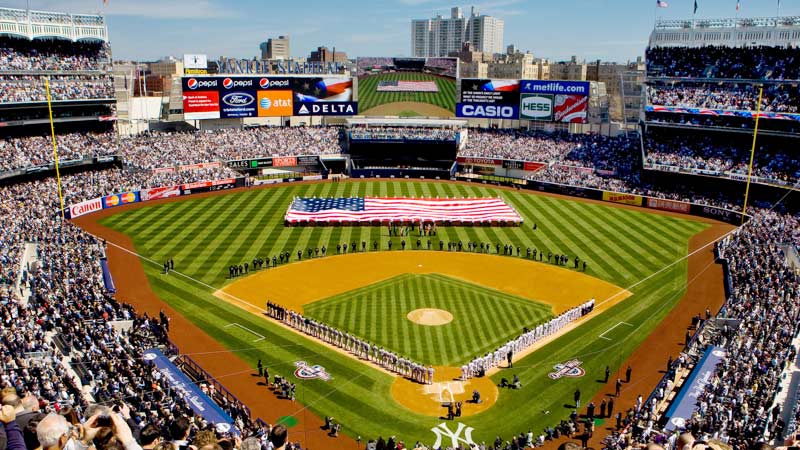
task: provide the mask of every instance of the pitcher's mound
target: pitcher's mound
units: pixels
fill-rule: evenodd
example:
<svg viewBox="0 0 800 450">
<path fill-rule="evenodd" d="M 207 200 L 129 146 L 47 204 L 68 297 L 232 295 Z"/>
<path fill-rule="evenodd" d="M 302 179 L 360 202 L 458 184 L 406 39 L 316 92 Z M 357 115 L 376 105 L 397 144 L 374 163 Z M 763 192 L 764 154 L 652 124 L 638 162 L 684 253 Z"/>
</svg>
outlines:
<svg viewBox="0 0 800 450">
<path fill-rule="evenodd" d="M 453 316 L 450 312 L 440 309 L 424 308 L 411 311 L 407 315 L 408 320 L 420 325 L 433 326 L 437 326 L 444 325 L 451 322 L 453 320 Z"/>
</svg>

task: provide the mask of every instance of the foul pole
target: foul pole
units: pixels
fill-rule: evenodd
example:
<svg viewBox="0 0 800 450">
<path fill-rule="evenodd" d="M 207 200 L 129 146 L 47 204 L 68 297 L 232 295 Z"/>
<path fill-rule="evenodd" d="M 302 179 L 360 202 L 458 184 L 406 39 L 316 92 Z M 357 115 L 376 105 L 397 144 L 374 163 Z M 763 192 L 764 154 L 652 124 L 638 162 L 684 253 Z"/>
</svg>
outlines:
<svg viewBox="0 0 800 450">
<path fill-rule="evenodd" d="M 54 128 L 53 113 L 52 108 L 50 86 L 49 81 L 49 77 L 45 77 L 47 99 L 51 132 L 51 138 L 53 150 L 53 155 L 57 178 L 57 187 L 62 221 L 65 219 L 64 204 L 60 174 L 58 155 L 56 139 Z"/>
<path fill-rule="evenodd" d="M 759 126 L 760 112 L 763 93 L 763 87 L 759 87 L 759 91 L 754 130 L 748 172 L 742 217 L 742 225 L 745 221 L 747 208 L 753 167 L 754 155 Z"/>
</svg>

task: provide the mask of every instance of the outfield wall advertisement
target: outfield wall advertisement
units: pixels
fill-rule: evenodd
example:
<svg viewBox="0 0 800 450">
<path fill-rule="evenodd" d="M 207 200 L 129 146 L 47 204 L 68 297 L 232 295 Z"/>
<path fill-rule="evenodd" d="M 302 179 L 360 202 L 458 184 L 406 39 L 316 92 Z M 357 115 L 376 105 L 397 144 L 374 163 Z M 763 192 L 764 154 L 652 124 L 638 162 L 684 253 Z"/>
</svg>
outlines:
<svg viewBox="0 0 800 450">
<path fill-rule="evenodd" d="M 324 115 L 354 115 L 358 113 L 358 105 L 353 100 L 353 79 L 348 77 L 184 77 L 182 81 L 184 114 L 186 120 L 262 117 L 276 117 Z"/>
<path fill-rule="evenodd" d="M 570 123 L 586 123 L 588 119 L 588 109 L 590 89 L 590 82 L 537 80 L 510 80 L 462 79 L 461 84 L 459 102 L 456 109 L 457 117 L 476 118 L 491 118 Z"/>
</svg>

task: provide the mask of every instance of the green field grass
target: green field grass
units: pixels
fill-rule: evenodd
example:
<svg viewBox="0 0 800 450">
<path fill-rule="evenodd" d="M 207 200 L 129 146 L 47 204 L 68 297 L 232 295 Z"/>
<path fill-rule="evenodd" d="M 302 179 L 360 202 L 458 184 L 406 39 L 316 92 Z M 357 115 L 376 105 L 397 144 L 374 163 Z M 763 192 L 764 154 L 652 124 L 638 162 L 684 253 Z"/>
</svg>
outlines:
<svg viewBox="0 0 800 450">
<path fill-rule="evenodd" d="M 392 73 L 358 78 L 358 92 L 359 111 L 363 113 L 376 106 L 384 104 L 400 102 L 414 102 L 431 104 L 452 112 L 455 112 L 456 86 L 455 80 L 445 78 L 422 73 Z M 409 92 L 377 92 L 378 82 L 388 80 L 421 81 L 435 81 L 439 89 L 437 93 Z M 418 115 L 427 115 L 411 111 L 403 111 L 403 116 Z"/>
<path fill-rule="evenodd" d="M 441 275 L 426 275 L 406 274 L 308 305 L 304 310 L 307 316 L 352 333 L 420 363 L 458 367 L 477 356 L 483 355 L 519 335 L 523 327 L 531 328 L 553 317 L 551 307 L 546 305 Z M 409 312 L 423 308 L 443 309 L 453 314 L 453 321 L 443 326 L 431 327 L 412 323 L 405 318 Z"/>
<path fill-rule="evenodd" d="M 497 404 L 488 411 L 460 420 L 475 429 L 473 436 L 478 442 L 529 430 L 538 431 L 567 417 L 570 411 L 562 406 L 570 402 L 576 386 L 589 398 L 602 387 L 597 381 L 607 364 L 615 370 L 665 316 L 686 291 L 687 267 L 685 260 L 660 270 L 687 255 L 688 239 L 708 226 L 703 223 L 639 211 L 549 197 L 522 191 L 498 190 L 483 184 L 383 181 L 291 185 L 156 205 L 120 213 L 104 219 L 101 223 L 130 235 L 139 253 L 158 262 L 173 257 L 178 271 L 219 289 L 227 283 L 227 266 L 257 257 L 323 245 L 335 249 L 336 243 L 377 240 L 385 252 L 389 238 L 384 227 L 284 227 L 283 214 L 295 196 L 397 196 L 430 197 L 501 196 L 521 213 L 526 225 L 519 227 L 440 227 L 437 237 L 446 241 L 509 242 L 520 246 L 579 256 L 588 262 L 588 274 L 625 287 L 646 279 L 632 288 L 633 296 L 515 364 L 513 370 L 524 383 L 519 391 L 501 390 Z M 161 275 L 160 265 L 142 260 L 152 287 L 161 298 L 248 362 L 262 358 L 272 373 L 289 374 L 294 361 L 303 360 L 324 366 L 334 377 L 332 382 L 298 380 L 297 400 L 319 415 L 334 415 L 348 434 L 368 438 L 395 435 L 409 443 L 418 440 L 431 444 L 435 435 L 429 430 L 442 421 L 413 413 L 389 399 L 392 377 L 333 351 L 213 297 L 211 289 L 183 277 Z M 578 358 L 588 374 L 582 378 L 551 380 L 547 375 L 557 363 Z M 263 335 L 266 340 L 253 344 L 257 336 L 241 330 L 229 332 L 231 322 Z M 512 373 L 503 370 L 492 378 L 496 382 Z M 615 327 L 605 340 L 597 336 Z M 398 252 L 400 238 L 391 238 Z M 631 326 L 615 326 L 624 321 Z M 367 320 L 359 314 L 354 320 Z"/>
</svg>

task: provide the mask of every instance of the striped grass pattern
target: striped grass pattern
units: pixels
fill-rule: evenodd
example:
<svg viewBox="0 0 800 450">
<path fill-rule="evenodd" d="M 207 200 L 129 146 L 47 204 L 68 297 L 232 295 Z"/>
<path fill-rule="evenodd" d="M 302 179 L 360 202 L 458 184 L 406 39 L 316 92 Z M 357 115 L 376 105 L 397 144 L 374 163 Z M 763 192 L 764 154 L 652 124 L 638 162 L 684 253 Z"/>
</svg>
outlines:
<svg viewBox="0 0 800 450">
<path fill-rule="evenodd" d="M 363 112 L 379 105 L 398 102 L 413 102 L 433 104 L 449 111 L 455 111 L 456 89 L 456 84 L 454 80 L 422 73 L 391 73 L 359 78 L 358 83 L 358 93 L 359 111 Z M 377 87 L 380 81 L 435 81 L 439 89 L 437 93 L 411 92 L 378 92 Z"/>
<path fill-rule="evenodd" d="M 602 385 L 596 382 L 608 364 L 613 372 L 663 319 L 686 291 L 687 271 L 686 261 L 663 268 L 687 255 L 688 239 L 708 226 L 703 223 L 644 212 L 539 195 L 530 192 L 495 189 L 487 185 L 396 181 L 299 184 L 149 206 L 106 217 L 101 223 L 129 234 L 140 253 L 158 262 L 174 257 L 176 269 L 220 289 L 226 282 L 227 266 L 260 256 L 324 245 L 335 250 L 336 243 L 377 240 L 388 258 L 388 233 L 384 227 L 284 227 L 283 214 L 294 196 L 353 196 L 454 197 L 501 196 L 518 211 L 525 221 L 522 227 L 441 227 L 432 244 L 438 249 L 438 240 L 503 243 L 578 256 L 588 261 L 588 274 L 625 287 L 646 279 L 631 289 L 633 296 L 519 361 L 511 371 L 502 371 L 491 378 L 495 383 L 516 373 L 523 382 L 522 390 L 501 390 L 498 404 L 484 413 L 459 420 L 474 429 L 474 440 L 491 442 L 498 435 L 505 437 L 531 429 L 535 433 L 564 419 L 571 412 L 562 405 L 570 403 L 576 387 L 589 399 Z M 210 290 L 180 276 L 162 276 L 160 265 L 142 262 L 154 292 L 237 355 L 252 364 L 260 357 L 273 374 L 290 375 L 296 360 L 322 365 L 335 379 L 331 382 L 298 380 L 297 400 L 317 414 L 335 416 L 348 434 L 366 439 L 395 435 L 408 442 L 434 443 L 431 428 L 442 422 L 436 418 L 414 414 L 390 399 L 392 377 L 219 300 Z M 587 374 L 583 378 L 551 380 L 548 376 L 555 364 L 578 358 Z M 265 336 L 263 341 L 253 344 L 254 336 L 228 332 L 233 322 Z M 393 238 L 393 252 L 400 251 L 399 238 Z M 368 316 L 359 314 L 348 320 L 366 321 Z M 632 326 L 615 326 L 622 320 Z"/>
<path fill-rule="evenodd" d="M 532 328 L 552 317 L 551 308 L 546 305 L 441 275 L 406 274 L 314 303 L 305 308 L 305 315 L 322 322 L 350 332 L 361 338 L 422 364 L 460 366 L 475 357 L 493 350 L 512 338 L 519 335 L 524 327 Z M 409 312 L 424 308 L 440 309 L 453 314 L 453 322 L 440 326 L 417 325 L 406 318 Z"/>
</svg>

